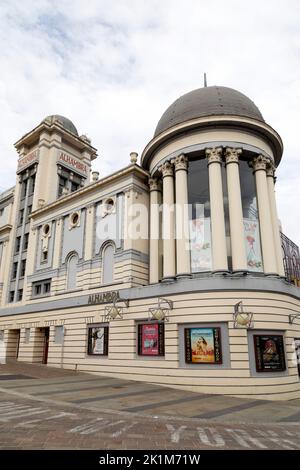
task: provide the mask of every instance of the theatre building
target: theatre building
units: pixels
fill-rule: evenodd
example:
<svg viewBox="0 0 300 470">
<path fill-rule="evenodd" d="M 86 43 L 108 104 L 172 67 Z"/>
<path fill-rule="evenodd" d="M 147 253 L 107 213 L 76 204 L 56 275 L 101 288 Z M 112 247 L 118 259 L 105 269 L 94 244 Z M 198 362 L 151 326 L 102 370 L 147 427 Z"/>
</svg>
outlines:
<svg viewBox="0 0 300 470">
<path fill-rule="evenodd" d="M 282 158 L 283 146 L 280 136 L 264 119 L 256 105 L 242 93 L 226 87 L 211 86 L 195 90 L 180 97 L 164 113 L 158 123 L 153 138 L 146 146 L 140 158 L 132 151 L 127 166 L 103 178 L 90 168 L 98 153 L 85 135 L 80 135 L 71 120 L 59 115 L 49 116 L 17 141 L 15 146 L 18 157 L 16 185 L 0 195 L 0 359 L 36 363 L 157 384 L 198 392 L 277 400 L 300 399 L 299 357 L 300 347 L 300 268 L 298 247 L 281 232 L 275 201 L 275 172 Z"/>
</svg>

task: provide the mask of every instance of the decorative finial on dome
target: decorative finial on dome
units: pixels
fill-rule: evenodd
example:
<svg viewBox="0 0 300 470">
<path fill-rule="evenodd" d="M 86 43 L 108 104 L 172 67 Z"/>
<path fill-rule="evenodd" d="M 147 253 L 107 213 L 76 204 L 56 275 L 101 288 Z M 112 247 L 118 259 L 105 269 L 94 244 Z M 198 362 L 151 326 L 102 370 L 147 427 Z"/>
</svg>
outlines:
<svg viewBox="0 0 300 470">
<path fill-rule="evenodd" d="M 205 72 L 204 75 L 204 87 L 207 87 L 207 77 Z"/>
</svg>

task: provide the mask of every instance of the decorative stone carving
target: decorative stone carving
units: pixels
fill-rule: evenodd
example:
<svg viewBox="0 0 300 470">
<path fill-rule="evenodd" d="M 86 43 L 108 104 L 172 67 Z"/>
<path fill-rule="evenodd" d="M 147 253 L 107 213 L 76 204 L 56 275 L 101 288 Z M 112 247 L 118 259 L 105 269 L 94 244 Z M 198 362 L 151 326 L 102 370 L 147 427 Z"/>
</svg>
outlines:
<svg viewBox="0 0 300 470">
<path fill-rule="evenodd" d="M 160 191 L 160 183 L 158 179 L 156 178 L 149 178 L 149 185 L 150 191 Z"/>
<path fill-rule="evenodd" d="M 174 166 L 176 171 L 182 170 L 187 171 L 188 167 L 188 157 L 183 154 L 176 156 L 175 158 L 171 160 L 171 162 Z"/>
<path fill-rule="evenodd" d="M 271 177 L 275 178 L 275 167 L 274 163 L 270 161 L 268 165 L 267 166 L 266 172 L 267 176 L 267 177 Z"/>
<path fill-rule="evenodd" d="M 212 163 L 222 163 L 222 154 L 223 148 L 221 147 L 217 147 L 213 148 L 209 148 L 205 149 L 205 153 L 207 158 L 208 164 L 208 165 Z"/>
<path fill-rule="evenodd" d="M 137 164 L 138 157 L 138 153 L 136 152 L 131 152 L 130 155 L 130 160 L 131 164 Z"/>
<path fill-rule="evenodd" d="M 163 178 L 169 176 L 173 177 L 173 166 L 170 161 L 166 161 L 166 162 L 162 164 L 159 168 L 159 170 L 162 174 Z"/>
<path fill-rule="evenodd" d="M 270 159 L 262 155 L 258 155 L 260 156 L 255 157 L 251 163 L 251 165 L 255 171 L 263 170 L 266 171 L 268 163 L 269 165 L 270 163 Z"/>
<path fill-rule="evenodd" d="M 227 147 L 225 151 L 225 154 L 226 164 L 233 163 L 238 163 L 239 161 L 239 155 L 242 153 L 242 149 L 240 148 L 231 148 Z"/>
</svg>

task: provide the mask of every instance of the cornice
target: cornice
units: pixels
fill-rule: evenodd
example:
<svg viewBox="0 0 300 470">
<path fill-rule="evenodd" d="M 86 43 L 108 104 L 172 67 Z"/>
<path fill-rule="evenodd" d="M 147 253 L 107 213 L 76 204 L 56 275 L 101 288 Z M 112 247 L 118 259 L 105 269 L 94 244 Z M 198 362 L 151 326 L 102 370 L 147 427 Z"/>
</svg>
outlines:
<svg viewBox="0 0 300 470">
<path fill-rule="evenodd" d="M 80 200 L 84 196 L 88 195 L 88 193 L 100 189 L 104 186 L 111 183 L 116 181 L 121 178 L 128 175 L 137 173 L 145 179 L 146 186 L 149 177 L 149 173 L 137 165 L 130 165 L 118 171 L 93 183 L 91 183 L 79 190 L 75 192 L 61 198 L 52 203 L 47 205 L 42 208 L 35 211 L 30 214 L 30 218 L 33 219 L 38 216 L 45 214 L 49 211 L 55 208 L 65 205 L 78 199 Z"/>
<path fill-rule="evenodd" d="M 190 131 L 214 128 L 220 128 L 224 126 L 242 130 L 252 131 L 261 136 L 273 149 L 277 166 L 279 165 L 283 151 L 283 143 L 281 138 L 279 135 L 271 126 L 264 122 L 259 121 L 253 118 L 248 118 L 240 116 L 228 115 L 217 115 L 215 116 L 203 117 L 190 120 L 176 125 L 160 134 L 154 138 L 148 143 L 143 152 L 141 158 L 141 165 L 147 169 L 152 158 L 156 151 L 165 145 L 169 141 L 181 135 L 186 134 Z"/>
</svg>

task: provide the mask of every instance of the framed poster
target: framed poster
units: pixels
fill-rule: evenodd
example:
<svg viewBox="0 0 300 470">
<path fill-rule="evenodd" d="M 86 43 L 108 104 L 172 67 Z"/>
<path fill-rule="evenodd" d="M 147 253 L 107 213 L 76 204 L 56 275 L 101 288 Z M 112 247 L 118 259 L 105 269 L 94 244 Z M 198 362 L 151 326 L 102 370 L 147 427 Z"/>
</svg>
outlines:
<svg viewBox="0 0 300 470">
<path fill-rule="evenodd" d="M 263 334 L 259 335 L 253 335 L 256 364 L 256 368 L 257 372 L 263 372 L 282 371 L 286 370 L 285 358 L 284 345 L 284 339 L 283 335 L 266 335 Z"/>
<path fill-rule="evenodd" d="M 185 358 L 187 363 L 198 364 L 222 364 L 221 337 L 221 329 L 218 327 L 198 327 L 196 328 L 185 328 L 184 332 L 185 336 Z"/>
<path fill-rule="evenodd" d="M 101 356 L 108 355 L 108 340 L 109 326 L 92 326 L 88 328 L 88 355 L 97 355 Z"/>
<path fill-rule="evenodd" d="M 145 324 L 138 324 L 138 354 L 144 356 L 164 356 L 164 323 L 149 323 Z"/>
</svg>

